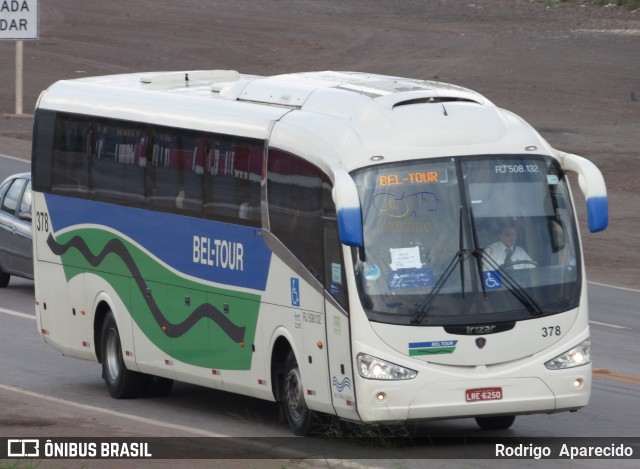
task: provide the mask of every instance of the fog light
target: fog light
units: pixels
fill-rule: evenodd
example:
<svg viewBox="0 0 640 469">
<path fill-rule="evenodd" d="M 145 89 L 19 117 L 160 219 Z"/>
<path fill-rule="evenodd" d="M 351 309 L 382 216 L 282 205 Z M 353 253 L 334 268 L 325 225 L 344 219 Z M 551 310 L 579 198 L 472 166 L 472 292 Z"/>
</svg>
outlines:
<svg viewBox="0 0 640 469">
<path fill-rule="evenodd" d="M 580 389 L 582 388 L 584 384 L 584 380 L 582 378 L 578 378 L 574 380 L 573 384 L 576 389 Z"/>
<path fill-rule="evenodd" d="M 376 399 L 379 401 L 377 402 L 382 402 L 386 400 L 386 394 L 383 392 L 379 392 L 378 394 L 377 392 Z"/>
</svg>

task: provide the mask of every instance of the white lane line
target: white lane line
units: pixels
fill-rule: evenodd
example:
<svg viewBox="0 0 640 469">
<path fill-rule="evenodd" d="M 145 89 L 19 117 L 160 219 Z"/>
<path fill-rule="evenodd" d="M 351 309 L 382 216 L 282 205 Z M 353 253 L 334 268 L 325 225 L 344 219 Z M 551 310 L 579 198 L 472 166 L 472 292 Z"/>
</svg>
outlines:
<svg viewBox="0 0 640 469">
<path fill-rule="evenodd" d="M 8 314 L 11 315 L 28 319 L 35 320 L 37 319 L 34 315 L 20 312 L 6 309 L 0 307 L 0 313 Z"/>
<path fill-rule="evenodd" d="M 607 327 L 618 329 L 629 329 L 628 327 L 611 324 L 590 320 L 589 323 Z"/>
<path fill-rule="evenodd" d="M 97 412 L 120 418 L 123 418 L 150 425 L 157 426 L 189 433 L 196 435 L 208 437 L 220 437 L 229 436 L 223 434 L 199 429 L 177 424 L 170 423 L 120 412 L 95 406 L 70 401 L 34 392 L 8 385 L 0 384 L 0 389 L 52 402 L 56 404 L 66 405 L 72 407 L 92 412 Z"/>
<path fill-rule="evenodd" d="M 640 293 L 640 290 L 626 287 L 622 287 L 613 285 L 605 284 L 596 282 L 588 281 L 589 284 L 605 287 L 616 289 L 620 290 L 633 292 L 638 293 Z"/>
<path fill-rule="evenodd" d="M 30 160 L 22 158 L 4 154 L 0 153 L 0 157 L 10 159 L 21 162 L 25 163 L 30 164 Z"/>
</svg>

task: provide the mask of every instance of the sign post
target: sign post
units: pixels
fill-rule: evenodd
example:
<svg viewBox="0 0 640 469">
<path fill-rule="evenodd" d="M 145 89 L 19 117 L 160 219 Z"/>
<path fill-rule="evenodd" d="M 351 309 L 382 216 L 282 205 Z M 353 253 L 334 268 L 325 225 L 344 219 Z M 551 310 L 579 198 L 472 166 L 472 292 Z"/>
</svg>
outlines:
<svg viewBox="0 0 640 469">
<path fill-rule="evenodd" d="M 23 74 L 23 40 L 28 39 L 38 39 L 39 35 L 39 22 L 38 13 L 39 9 L 38 0 L 0 0 L 0 40 L 16 40 L 16 71 L 15 75 L 16 81 L 15 88 L 16 92 L 15 111 L 17 115 L 22 114 Z"/>
</svg>

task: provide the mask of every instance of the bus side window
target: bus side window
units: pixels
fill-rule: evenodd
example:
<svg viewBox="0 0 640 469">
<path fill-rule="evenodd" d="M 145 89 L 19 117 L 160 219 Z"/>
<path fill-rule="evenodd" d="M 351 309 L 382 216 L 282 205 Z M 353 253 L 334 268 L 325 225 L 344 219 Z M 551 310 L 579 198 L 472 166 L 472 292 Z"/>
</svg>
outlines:
<svg viewBox="0 0 640 469">
<path fill-rule="evenodd" d="M 153 174 L 151 186 L 148 190 L 152 208 L 163 211 L 176 212 L 199 216 L 202 211 L 202 167 L 198 150 L 200 146 L 199 136 L 191 132 L 172 129 L 157 128 L 154 132 L 149 169 Z"/>
<path fill-rule="evenodd" d="M 269 219 L 271 231 L 300 261 L 318 280 L 322 282 L 324 269 L 322 216 L 323 208 L 323 192 L 331 189 L 331 182 L 327 175 L 314 165 L 294 155 L 270 148 L 268 156 L 267 185 L 269 208 Z"/>
<path fill-rule="evenodd" d="M 257 227 L 261 225 L 260 209 L 261 178 L 263 162 L 264 145 L 262 141 L 239 138 L 221 137 L 210 138 L 203 147 L 204 197 L 204 213 L 207 218 L 244 224 Z"/>
<path fill-rule="evenodd" d="M 145 165 L 140 153 L 145 141 L 146 132 L 143 126 L 107 119 L 101 119 L 95 121 L 90 132 L 85 133 L 84 139 L 88 139 L 87 135 L 92 135 L 90 168 L 91 188 L 94 197 L 106 201 L 117 201 L 127 205 L 138 206 L 142 204 L 144 199 Z"/>
<path fill-rule="evenodd" d="M 59 114 L 56 121 L 53 153 L 52 176 L 52 192 L 67 195 L 83 195 L 89 192 L 90 163 L 91 151 L 91 123 L 85 119 L 64 114 Z"/>
</svg>

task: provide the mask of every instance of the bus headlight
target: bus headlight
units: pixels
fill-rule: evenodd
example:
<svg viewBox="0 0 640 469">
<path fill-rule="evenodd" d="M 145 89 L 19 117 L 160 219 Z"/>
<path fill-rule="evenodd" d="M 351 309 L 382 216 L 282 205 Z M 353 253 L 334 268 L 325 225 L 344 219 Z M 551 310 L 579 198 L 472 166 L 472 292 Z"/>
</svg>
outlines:
<svg viewBox="0 0 640 469">
<path fill-rule="evenodd" d="M 585 365 L 591 363 L 590 350 L 590 344 L 591 346 L 590 337 L 576 346 L 551 360 L 545 363 L 546 367 L 551 370 L 566 369 Z"/>
<path fill-rule="evenodd" d="M 403 380 L 412 379 L 417 376 L 417 371 L 400 366 L 372 356 L 364 353 L 359 353 L 356 358 L 358 371 L 361 377 L 368 379 L 383 380 Z"/>
</svg>

